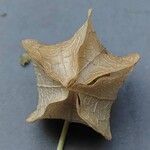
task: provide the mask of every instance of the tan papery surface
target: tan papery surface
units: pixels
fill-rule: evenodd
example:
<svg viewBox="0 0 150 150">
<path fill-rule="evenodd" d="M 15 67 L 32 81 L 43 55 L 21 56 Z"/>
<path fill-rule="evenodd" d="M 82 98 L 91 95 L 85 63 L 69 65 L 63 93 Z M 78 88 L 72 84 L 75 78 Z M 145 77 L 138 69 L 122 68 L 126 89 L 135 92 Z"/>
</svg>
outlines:
<svg viewBox="0 0 150 150">
<path fill-rule="evenodd" d="M 64 119 L 72 122 L 76 122 L 85 124 L 91 127 L 95 130 L 103 135 L 107 139 L 111 139 L 110 124 L 109 122 L 111 107 L 113 103 L 117 96 L 118 91 L 128 74 L 133 68 L 139 59 L 139 55 L 137 53 L 131 54 L 127 56 L 121 57 L 115 56 L 110 53 L 106 49 L 98 39 L 94 30 L 91 19 L 92 10 L 90 9 L 88 12 L 88 18 L 79 30 L 74 34 L 72 38 L 64 42 L 53 45 L 49 45 L 43 44 L 35 40 L 28 39 L 23 41 L 22 43 L 28 54 L 31 58 L 33 62 L 37 79 L 37 86 L 39 94 L 39 99 L 38 103 L 37 108 L 27 119 L 28 122 L 32 122 L 40 119 L 47 118 Z"/>
</svg>

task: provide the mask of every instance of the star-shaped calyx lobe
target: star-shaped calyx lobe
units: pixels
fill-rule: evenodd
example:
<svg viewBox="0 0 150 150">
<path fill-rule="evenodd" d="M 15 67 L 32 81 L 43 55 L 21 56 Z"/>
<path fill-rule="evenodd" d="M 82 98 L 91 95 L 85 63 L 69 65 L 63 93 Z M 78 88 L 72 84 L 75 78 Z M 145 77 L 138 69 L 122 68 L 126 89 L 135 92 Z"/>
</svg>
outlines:
<svg viewBox="0 0 150 150">
<path fill-rule="evenodd" d="M 123 82 L 127 76 L 139 59 L 139 55 L 136 53 L 128 55 L 123 57 L 115 56 L 110 53 L 106 49 L 98 39 L 94 30 L 91 19 L 92 10 L 91 9 L 88 11 L 88 15 L 87 19 L 80 29 L 68 40 L 57 44 L 51 45 L 43 44 L 35 40 L 28 39 L 23 41 L 22 43 L 28 54 L 31 58 L 33 62 L 37 79 L 37 86 L 39 94 L 39 101 L 36 110 L 31 114 L 27 120 L 28 122 L 32 122 L 39 119 L 47 118 L 64 119 L 72 122 L 76 122 L 85 124 L 91 127 L 96 131 L 100 133 L 107 139 L 111 139 L 110 124 L 109 122 L 111 107 L 113 103 L 117 96 L 117 93 Z"/>
</svg>

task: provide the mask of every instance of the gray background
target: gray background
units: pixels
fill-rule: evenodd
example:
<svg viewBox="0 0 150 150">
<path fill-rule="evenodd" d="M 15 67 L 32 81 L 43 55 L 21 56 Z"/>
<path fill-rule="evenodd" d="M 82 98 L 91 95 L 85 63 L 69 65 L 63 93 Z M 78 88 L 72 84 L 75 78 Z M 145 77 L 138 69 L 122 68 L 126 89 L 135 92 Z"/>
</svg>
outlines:
<svg viewBox="0 0 150 150">
<path fill-rule="evenodd" d="M 141 60 L 137 65 L 135 69 L 119 92 L 118 98 L 112 109 L 111 118 L 111 126 L 113 138 L 112 141 L 107 141 L 100 135 L 91 129 L 82 125 L 74 124 L 70 126 L 65 147 L 66 150 L 150 150 L 150 69 L 150 0 L 70 0 L 0 0 L 0 150 L 55 150 L 56 148 L 59 136 L 62 126 L 63 121 L 52 120 L 40 121 L 33 124 L 27 124 L 24 119 L 35 109 L 37 102 L 37 94 L 35 77 L 33 72 L 33 68 L 31 64 L 25 68 L 23 68 L 19 65 L 18 58 L 23 52 L 20 42 L 23 39 L 32 38 L 49 43 L 54 43 L 67 39 L 73 35 L 73 34 L 84 21 L 86 18 L 88 8 L 92 7 L 94 11 L 93 20 L 98 37 L 100 37 L 105 46 L 113 53 L 117 55 L 123 55 L 132 52 L 139 52 L 141 56 Z"/>
</svg>

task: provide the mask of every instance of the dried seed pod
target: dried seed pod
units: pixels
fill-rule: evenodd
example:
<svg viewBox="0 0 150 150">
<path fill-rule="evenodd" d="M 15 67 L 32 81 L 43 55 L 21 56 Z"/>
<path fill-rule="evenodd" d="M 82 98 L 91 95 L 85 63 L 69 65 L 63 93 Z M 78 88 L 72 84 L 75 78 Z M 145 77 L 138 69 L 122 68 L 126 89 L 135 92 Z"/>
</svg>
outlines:
<svg viewBox="0 0 150 150">
<path fill-rule="evenodd" d="M 72 38 L 64 42 L 53 45 L 46 45 L 34 40 L 29 39 L 22 42 L 23 46 L 32 60 L 34 65 L 35 71 L 37 78 L 37 86 L 39 94 L 39 101 L 36 109 L 27 119 L 28 122 L 32 122 L 39 119 L 48 118 L 64 119 L 72 122 L 76 122 L 85 124 L 91 127 L 95 130 L 103 135 L 107 139 L 111 139 L 110 124 L 109 122 L 111 107 L 113 103 L 117 96 L 117 93 L 123 82 L 127 76 L 139 59 L 139 55 L 136 53 L 123 57 L 114 56 L 109 52 L 106 49 L 98 39 L 94 30 L 91 19 L 91 8 L 88 12 L 88 18 L 79 30 L 74 34 Z"/>
</svg>

